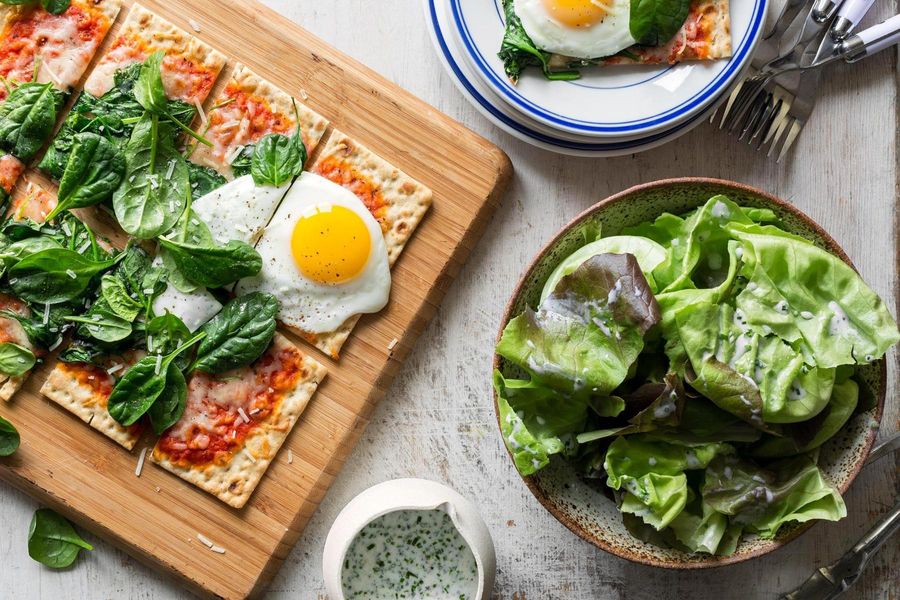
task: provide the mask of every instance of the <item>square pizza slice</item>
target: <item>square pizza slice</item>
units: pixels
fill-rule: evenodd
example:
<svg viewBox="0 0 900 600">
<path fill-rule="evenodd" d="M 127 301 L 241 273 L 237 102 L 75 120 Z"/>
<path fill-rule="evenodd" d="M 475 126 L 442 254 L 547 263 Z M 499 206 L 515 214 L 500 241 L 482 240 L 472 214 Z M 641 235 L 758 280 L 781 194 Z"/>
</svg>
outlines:
<svg viewBox="0 0 900 600">
<path fill-rule="evenodd" d="M 238 65 L 222 91 L 216 98 L 208 114 L 200 116 L 207 121 L 201 125 L 200 133 L 213 143 L 212 147 L 197 145 L 190 158 L 198 164 L 215 169 L 230 179 L 248 174 L 253 147 L 264 136 L 271 133 L 293 135 L 299 122 L 301 135 L 309 156 L 313 153 L 328 126 L 328 121 L 287 93 L 261 77 L 243 65 Z"/>
<path fill-rule="evenodd" d="M 251 365 L 215 376 L 197 371 L 189 378 L 187 406 L 180 420 L 159 439 L 151 455 L 152 462 L 206 491 L 233 507 L 243 508 L 326 374 L 325 368 L 277 333 L 268 350 Z"/>
<path fill-rule="evenodd" d="M 340 131 L 333 130 L 328 140 L 310 171 L 350 191 L 359 198 L 380 225 L 387 250 L 389 264 L 393 266 L 418 225 L 432 204 L 432 191 L 413 179 Z M 293 331 L 333 358 L 339 358 L 340 351 L 360 316 L 351 317 L 335 330 L 327 333 L 313 333 L 302 330 L 299 324 L 282 315 L 281 320 Z M 272 246 L 264 234 L 257 248 L 263 256 L 263 270 L 260 276 L 239 282 L 237 289 L 241 292 L 259 290 L 271 293 L 277 297 L 284 292 L 280 289 L 269 289 L 276 278 L 267 276 L 267 270 L 278 264 L 278 257 L 267 255 Z M 280 213 L 288 214 L 292 209 L 290 192 L 272 221 L 278 221 Z"/>
</svg>

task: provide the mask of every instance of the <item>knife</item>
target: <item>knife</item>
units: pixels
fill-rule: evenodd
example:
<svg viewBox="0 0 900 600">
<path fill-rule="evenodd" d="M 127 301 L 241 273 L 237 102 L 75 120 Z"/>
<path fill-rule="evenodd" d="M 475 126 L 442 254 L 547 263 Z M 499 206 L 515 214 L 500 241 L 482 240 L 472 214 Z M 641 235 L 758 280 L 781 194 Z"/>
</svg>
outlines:
<svg viewBox="0 0 900 600">
<path fill-rule="evenodd" d="M 843 0 L 816 0 L 812 9 L 812 15 L 815 21 L 819 23 L 824 23 L 832 18 L 839 7 L 842 4 Z"/>
<path fill-rule="evenodd" d="M 841 6 L 838 11 L 834 22 L 830 30 L 831 37 L 836 41 L 840 41 L 844 39 L 868 11 L 873 4 L 875 0 L 847 0 Z"/>
<path fill-rule="evenodd" d="M 855 62 L 900 42 L 900 15 L 896 15 L 886 20 L 866 29 L 843 40 L 840 45 L 839 52 L 847 62 Z"/>
</svg>

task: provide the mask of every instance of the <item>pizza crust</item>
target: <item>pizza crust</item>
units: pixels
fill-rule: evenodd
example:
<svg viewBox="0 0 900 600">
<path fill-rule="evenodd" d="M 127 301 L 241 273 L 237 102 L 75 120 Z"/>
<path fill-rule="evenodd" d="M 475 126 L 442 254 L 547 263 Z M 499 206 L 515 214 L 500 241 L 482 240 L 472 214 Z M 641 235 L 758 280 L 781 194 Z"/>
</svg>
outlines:
<svg viewBox="0 0 900 600">
<path fill-rule="evenodd" d="M 80 382 L 72 372 L 80 368 L 78 363 L 66 363 L 58 362 L 39 391 L 45 396 L 78 417 L 93 428 L 129 450 L 133 449 L 142 434 L 142 426 L 125 427 L 114 420 L 107 410 L 108 397 L 97 392 L 94 387 Z M 105 373 L 101 375 L 94 369 L 95 376 L 107 377 L 110 390 L 115 384 L 115 377 Z"/>
<path fill-rule="evenodd" d="M 304 375 L 297 382 L 295 387 L 283 397 L 277 411 L 266 421 L 261 422 L 246 438 L 244 448 L 236 452 L 226 465 L 211 465 L 200 467 L 185 466 L 170 460 L 157 444 L 149 458 L 157 465 L 213 495 L 232 507 L 240 509 L 245 505 L 326 374 L 326 367 L 301 352 Z M 282 336 L 276 333 L 271 349 L 276 351 L 281 347 L 289 346 L 297 348 Z"/>
<path fill-rule="evenodd" d="M 327 143 L 311 170 L 328 178 L 328 172 L 325 167 L 332 161 L 345 165 L 371 184 L 383 197 L 386 209 L 383 215 L 375 215 L 382 226 L 390 265 L 393 266 L 418 225 L 424 217 L 433 202 L 432 191 L 393 166 L 342 132 L 334 129 Z M 290 329 L 335 359 L 339 358 L 340 350 L 360 317 L 357 315 L 349 319 L 334 332 L 315 334 L 292 328 Z"/>
<path fill-rule="evenodd" d="M 114 75 L 117 70 L 134 63 L 141 62 L 152 53 L 161 50 L 165 52 L 167 57 L 178 57 L 180 61 L 164 61 L 162 69 L 163 80 L 167 96 L 189 102 L 204 102 L 226 61 L 225 56 L 208 45 L 140 5 L 134 4 L 116 39 L 94 69 L 85 83 L 84 90 L 96 97 L 101 96 L 114 85 Z M 175 66 L 183 67 L 186 62 L 192 71 L 184 72 Z"/>
<path fill-rule="evenodd" d="M 295 131 L 297 122 L 294 116 L 294 105 L 295 101 L 303 140 L 309 156 L 315 151 L 329 124 L 328 120 L 294 98 L 289 94 L 258 75 L 242 64 L 238 64 L 224 89 L 217 97 L 212 106 L 223 105 L 217 109 L 211 109 L 207 116 L 210 121 L 209 129 L 199 128 L 198 132 L 203 133 L 213 144 L 212 148 L 200 143 L 190 158 L 195 163 L 213 168 L 230 180 L 234 178 L 229 159 L 239 147 L 256 142 L 268 133 L 282 133 L 288 135 Z M 235 101 L 239 93 L 253 99 L 254 103 L 275 115 L 282 126 L 275 128 L 260 128 L 255 114 L 247 114 L 240 102 Z"/>
</svg>

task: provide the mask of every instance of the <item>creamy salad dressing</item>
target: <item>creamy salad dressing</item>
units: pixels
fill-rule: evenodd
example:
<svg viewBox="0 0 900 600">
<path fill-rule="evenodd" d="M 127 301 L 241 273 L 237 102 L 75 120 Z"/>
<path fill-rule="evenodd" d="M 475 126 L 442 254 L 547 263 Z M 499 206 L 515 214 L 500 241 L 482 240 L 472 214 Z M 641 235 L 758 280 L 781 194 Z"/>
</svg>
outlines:
<svg viewBox="0 0 900 600">
<path fill-rule="evenodd" d="M 398 510 L 379 517 L 363 528 L 350 545 L 345 557 L 341 575 L 343 592 L 348 600 L 359 598 L 399 598 L 441 600 L 475 600 L 478 589 L 478 573 L 474 554 L 446 512 L 439 509 L 429 510 Z"/>
</svg>

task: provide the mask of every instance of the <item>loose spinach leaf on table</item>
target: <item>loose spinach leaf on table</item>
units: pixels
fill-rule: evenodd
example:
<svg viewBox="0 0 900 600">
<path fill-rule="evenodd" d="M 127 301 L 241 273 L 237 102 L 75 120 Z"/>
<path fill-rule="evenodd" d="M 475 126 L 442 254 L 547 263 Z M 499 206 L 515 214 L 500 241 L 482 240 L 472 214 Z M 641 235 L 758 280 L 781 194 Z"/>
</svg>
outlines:
<svg viewBox="0 0 900 600">
<path fill-rule="evenodd" d="M 11 342 L 0 343 L 0 373 L 13 377 L 19 377 L 28 371 L 35 365 L 36 359 L 32 351 L 27 348 Z"/>
<path fill-rule="evenodd" d="M 126 169 L 125 158 L 114 144 L 105 138 L 96 134 L 85 132 L 76 135 L 60 184 L 58 194 L 58 204 L 45 219 L 50 221 L 63 211 L 96 205 L 110 198 L 121 183 Z"/>
<path fill-rule="evenodd" d="M 50 509 L 40 509 L 35 512 L 30 526 L 28 538 L 28 546 L 29 556 L 36 561 L 55 569 L 61 569 L 70 566 L 77 558 L 81 550 L 93 550 L 92 546 L 80 537 L 71 524 L 64 518 Z"/>
<path fill-rule="evenodd" d="M 152 239 L 172 229 L 184 211 L 189 193 L 189 176 L 185 161 L 174 145 L 171 125 L 159 121 L 158 115 L 146 113 L 134 128 L 125 150 L 126 160 L 125 180 L 113 195 L 113 206 L 117 220 L 125 231 L 139 239 Z"/>
<path fill-rule="evenodd" d="M 116 384 L 108 400 L 108 412 L 116 421 L 125 426 L 130 426 L 139 420 L 164 393 L 168 385 L 169 367 L 177 357 L 206 336 L 201 331 L 168 355 L 148 355 L 134 364 Z"/>
<path fill-rule="evenodd" d="M 28 82 L 20 84 L 13 88 L 6 100 L 0 107 L 0 148 L 9 152 L 17 158 L 27 162 L 35 155 L 52 133 L 55 126 L 58 113 L 64 103 L 64 93 L 56 89 L 49 83 Z"/>
<path fill-rule="evenodd" d="M 0 457 L 4 457 L 11 456 L 18 448 L 20 444 L 20 436 L 14 425 L 0 416 Z"/>
<path fill-rule="evenodd" d="M 204 244 L 194 244 L 161 237 L 158 242 L 168 252 L 181 274 L 187 279 L 198 286 L 210 288 L 223 287 L 240 279 L 258 274 L 262 267 L 262 258 L 251 245 L 232 239 L 226 245 Z"/>
<path fill-rule="evenodd" d="M 198 348 L 197 356 L 191 370 L 198 370 L 213 374 L 218 374 L 232 369 L 249 365 L 263 354 L 274 336 L 276 325 L 275 320 L 279 307 L 277 299 L 269 294 L 255 292 L 233 299 L 214 317 L 199 330 L 206 335 Z"/>
<path fill-rule="evenodd" d="M 49 304 L 56 304 L 73 300 L 81 296 L 87 289 L 95 276 L 116 264 L 116 259 L 95 261 L 69 249 L 61 248 L 50 248 L 27 257 L 10 269 L 10 285 L 19 297 L 29 302 Z"/>
<path fill-rule="evenodd" d="M 165 389 L 147 411 L 152 426 L 156 435 L 161 435 L 179 421 L 185 410 L 187 399 L 187 383 L 184 375 L 180 368 L 173 362 L 168 367 Z"/>
</svg>

